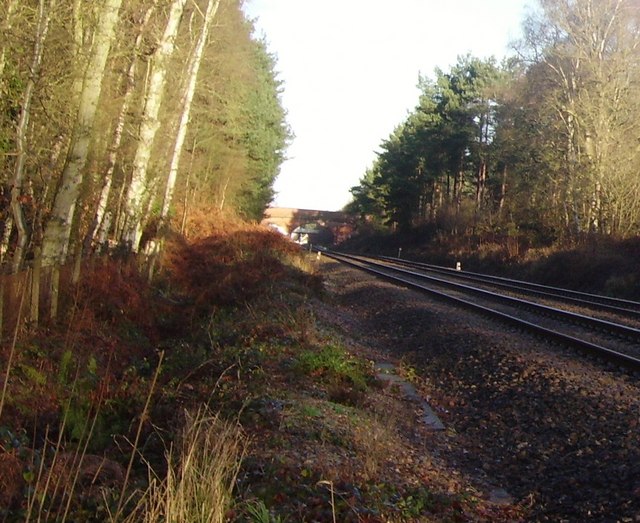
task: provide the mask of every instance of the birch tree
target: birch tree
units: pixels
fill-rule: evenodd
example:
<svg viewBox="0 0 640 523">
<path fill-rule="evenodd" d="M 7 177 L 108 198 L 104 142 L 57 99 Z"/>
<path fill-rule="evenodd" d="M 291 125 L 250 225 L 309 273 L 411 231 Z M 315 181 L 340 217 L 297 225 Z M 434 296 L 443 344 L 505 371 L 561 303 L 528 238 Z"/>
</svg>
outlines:
<svg viewBox="0 0 640 523">
<path fill-rule="evenodd" d="M 12 25 L 13 17 L 18 5 L 19 0 L 9 0 L 6 9 L 2 23 L 0 26 L 0 34 L 2 37 L 2 42 L 0 45 L 0 84 L 3 80 L 3 76 L 6 63 L 7 43 L 10 37 L 9 35 Z"/>
<path fill-rule="evenodd" d="M 5 75 L 5 70 L 7 62 L 7 55 L 10 49 L 10 43 L 12 40 L 12 32 L 14 20 L 18 6 L 18 0 L 4 0 L 3 4 L 4 12 L 0 21 L 0 179 L 4 178 L 2 171 L 5 158 L 5 150 L 9 148 L 9 144 L 11 141 L 10 132 L 5 132 L 4 128 L 9 126 L 9 122 L 13 123 L 11 116 L 14 102 L 10 87 L 10 80 Z M 3 236 L 9 233 L 12 227 L 12 220 L 11 216 L 7 216 L 5 220 Z M 6 250 L 8 241 L 3 238 L 0 245 L 0 249 Z"/>
<path fill-rule="evenodd" d="M 530 30 L 530 46 L 539 49 L 536 53 L 537 62 L 547 67 L 551 89 L 546 90 L 547 103 L 564 127 L 565 143 L 565 162 L 559 175 L 565 194 L 562 199 L 569 207 L 573 232 L 612 232 L 612 225 L 620 221 L 614 216 L 619 206 L 610 198 L 621 191 L 612 187 L 619 178 L 617 157 L 629 155 L 631 151 L 619 148 L 626 135 L 639 132 L 638 115 L 628 110 L 634 106 L 633 86 L 638 83 L 638 53 L 640 38 L 638 23 L 637 0 L 542 0 L 543 16 L 537 23 L 535 31 Z"/>
<path fill-rule="evenodd" d="M 17 128 L 16 145 L 16 162 L 11 191 L 11 207 L 14 221 L 18 235 L 13 260 L 13 271 L 17 272 L 21 266 L 24 252 L 28 238 L 28 233 L 21 202 L 24 179 L 24 172 L 26 157 L 26 136 L 35 85 L 41 71 L 44 47 L 50 24 L 51 16 L 56 6 L 56 0 L 40 0 L 38 8 L 38 23 L 32 63 L 30 68 L 31 72 L 23 96 L 21 111 Z"/>
<path fill-rule="evenodd" d="M 107 60 L 113 40 L 122 0 L 106 0 L 98 16 L 97 26 L 93 39 L 93 47 L 85 75 L 70 147 L 62 174 L 60 186 L 56 195 L 51 215 L 46 226 L 42 246 L 42 264 L 46 266 L 64 262 L 68 251 L 72 222 L 80 191 L 91 138 Z"/>
<path fill-rule="evenodd" d="M 136 77 L 139 59 L 138 55 L 142 45 L 144 35 L 152 15 L 157 5 L 157 0 L 152 3 L 137 23 L 138 30 L 132 52 L 131 60 L 127 71 L 125 91 L 113 134 L 112 140 L 107 153 L 107 163 L 104 174 L 102 186 L 94 217 L 85 241 L 85 246 L 89 247 L 91 243 L 96 241 L 97 236 L 102 227 L 112 187 L 113 177 L 127 117 L 134 97 L 136 84 Z"/>
<path fill-rule="evenodd" d="M 137 252 L 142 232 L 142 223 L 144 199 L 147 186 L 147 171 L 156 134 L 160 124 L 159 115 L 165 92 L 165 86 L 169 61 L 175 50 L 175 43 L 186 0 L 173 0 L 164 33 L 152 57 L 152 69 L 149 77 L 140 127 L 138 137 L 138 142 L 133 163 L 132 175 L 125 199 L 125 221 L 121 239 L 132 252 Z"/>
<path fill-rule="evenodd" d="M 210 27 L 220 4 L 220 0 L 209 0 L 205 14 L 201 31 L 189 65 L 188 74 L 188 82 L 184 96 L 181 114 L 174 147 L 160 216 L 161 224 L 161 229 L 163 228 L 168 216 L 176 181 L 183 147 L 187 132 L 193 99 L 195 93 L 197 80 L 204 50 L 208 37 Z"/>
</svg>

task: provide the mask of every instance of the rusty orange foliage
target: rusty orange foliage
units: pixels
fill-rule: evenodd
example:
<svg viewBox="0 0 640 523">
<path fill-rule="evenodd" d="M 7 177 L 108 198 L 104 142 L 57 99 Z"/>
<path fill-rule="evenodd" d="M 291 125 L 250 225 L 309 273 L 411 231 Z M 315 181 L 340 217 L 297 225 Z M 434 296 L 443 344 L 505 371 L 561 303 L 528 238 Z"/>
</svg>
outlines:
<svg viewBox="0 0 640 523">
<path fill-rule="evenodd" d="M 180 294 L 189 297 L 198 309 L 210 309 L 217 305 L 241 304 L 250 300 L 292 272 L 286 260 L 301 256 L 300 249 L 277 233 L 258 226 L 247 224 L 215 230 L 207 237 L 197 237 L 189 242 L 183 237 L 174 237 L 167 245 L 164 260 L 164 268 L 170 275 L 170 280 Z"/>
</svg>

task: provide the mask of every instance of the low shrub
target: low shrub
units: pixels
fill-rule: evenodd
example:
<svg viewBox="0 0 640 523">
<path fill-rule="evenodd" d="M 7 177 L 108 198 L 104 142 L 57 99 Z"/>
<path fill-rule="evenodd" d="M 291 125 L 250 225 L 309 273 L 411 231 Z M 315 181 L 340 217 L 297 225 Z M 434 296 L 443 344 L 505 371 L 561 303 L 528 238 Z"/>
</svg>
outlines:
<svg viewBox="0 0 640 523">
<path fill-rule="evenodd" d="M 368 376 L 366 370 L 360 361 L 352 357 L 342 348 L 336 345 L 329 344 L 324 346 L 318 350 L 309 349 L 302 352 L 298 355 L 298 364 L 301 371 L 307 375 L 317 378 L 330 385 L 336 385 L 345 384 L 349 385 L 357 390 L 364 390 L 367 386 Z"/>
</svg>

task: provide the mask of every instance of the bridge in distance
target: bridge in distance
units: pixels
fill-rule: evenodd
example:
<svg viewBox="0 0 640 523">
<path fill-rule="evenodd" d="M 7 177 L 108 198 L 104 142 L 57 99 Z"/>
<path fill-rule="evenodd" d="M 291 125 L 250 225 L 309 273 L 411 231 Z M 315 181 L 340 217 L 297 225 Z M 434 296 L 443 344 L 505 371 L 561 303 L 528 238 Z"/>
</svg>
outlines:
<svg viewBox="0 0 640 523">
<path fill-rule="evenodd" d="M 267 226 L 275 228 L 284 234 L 291 237 L 298 230 L 324 237 L 328 236 L 329 231 L 333 240 L 328 243 L 340 243 L 350 237 L 354 229 L 353 219 L 345 213 L 338 211 L 330 211 L 290 208 L 271 207 L 266 210 L 261 224 Z"/>
</svg>

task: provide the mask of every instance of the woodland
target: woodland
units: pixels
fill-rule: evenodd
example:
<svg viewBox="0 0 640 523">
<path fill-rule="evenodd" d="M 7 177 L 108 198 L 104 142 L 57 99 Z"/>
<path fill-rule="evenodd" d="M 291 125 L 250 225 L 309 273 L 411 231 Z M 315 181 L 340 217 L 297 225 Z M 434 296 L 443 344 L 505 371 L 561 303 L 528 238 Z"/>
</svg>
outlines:
<svg viewBox="0 0 640 523">
<path fill-rule="evenodd" d="M 275 60 L 261 40 L 254 38 L 252 24 L 243 14 L 241 2 L 226 0 L 199 1 L 170 0 L 87 2 L 79 0 L 2 0 L 0 64 L 0 142 L 1 222 L 0 259 L 6 272 L 17 273 L 27 266 L 55 273 L 56 268 L 115 247 L 124 255 L 144 251 L 150 258 L 158 254 L 171 219 L 178 231 L 185 232 L 186 219 L 193 210 L 229 211 L 249 219 L 259 219 L 273 196 L 272 188 L 290 134 L 279 98 L 281 86 L 274 70 Z"/>
<path fill-rule="evenodd" d="M 376 161 L 352 190 L 353 200 L 347 207 L 369 226 L 403 231 L 426 225 L 447 236 L 468 235 L 502 239 L 518 237 L 533 245 L 548 245 L 558 241 L 575 241 L 589 236 L 627 238 L 640 234 L 640 4 L 635 0 L 543 0 L 523 24 L 524 38 L 516 44 L 516 54 L 502 62 L 463 55 L 450 70 L 436 70 L 433 77 L 423 76 L 419 85 L 421 93 L 416 107 L 380 146 Z"/>
<path fill-rule="evenodd" d="M 338 279 L 322 281 L 323 263 L 280 235 L 255 225 L 274 196 L 273 185 L 292 135 L 281 103 L 276 61 L 243 12 L 240 0 L 0 0 L 0 518 L 4 521 L 214 522 L 353 521 L 524 521 L 532 503 L 494 504 L 473 482 L 425 450 L 426 438 L 416 432 L 415 407 L 380 386 L 363 333 L 344 334 L 358 322 L 351 316 L 355 301 L 339 312 L 330 287 L 348 288 Z M 424 231 L 476 253 L 476 240 L 545 246 L 591 238 L 634 239 L 640 231 L 640 4 L 638 0 L 541 0 L 537 16 L 527 21 L 517 55 L 501 63 L 465 55 L 452 69 L 421 78 L 418 106 L 381 145 L 378 159 L 355 188 L 348 209 L 359 224 L 358 240 L 368 250 L 382 233 L 396 250 L 409 237 L 423 249 Z M 409 381 L 417 379 L 416 369 L 402 360 L 397 371 Z"/>
</svg>

